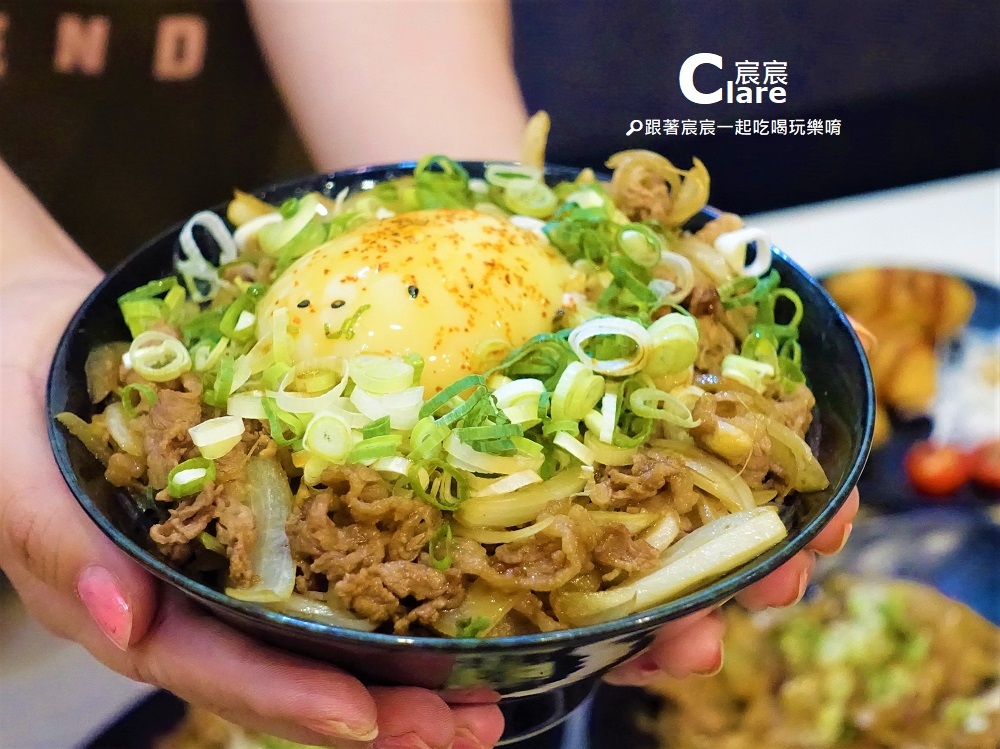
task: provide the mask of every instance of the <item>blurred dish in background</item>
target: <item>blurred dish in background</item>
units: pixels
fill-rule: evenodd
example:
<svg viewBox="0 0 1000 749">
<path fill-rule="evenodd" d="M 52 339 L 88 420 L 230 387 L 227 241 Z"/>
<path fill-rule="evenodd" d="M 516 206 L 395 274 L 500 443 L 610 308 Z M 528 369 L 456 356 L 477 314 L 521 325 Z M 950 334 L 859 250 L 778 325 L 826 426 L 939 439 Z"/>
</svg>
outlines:
<svg viewBox="0 0 1000 749">
<path fill-rule="evenodd" d="M 1000 630 L 967 608 L 918 583 L 895 581 L 879 584 L 844 577 L 832 579 L 808 601 L 787 610 L 751 615 L 736 607 L 727 608 L 726 660 L 722 672 L 713 677 L 692 680 L 662 679 L 648 689 L 666 699 L 665 705 L 646 726 L 660 739 L 660 746 L 693 749 L 709 746 L 742 749 L 793 747 L 958 747 L 994 749 L 1000 739 Z"/>
<path fill-rule="evenodd" d="M 935 272 L 889 268 L 863 268 L 832 275 L 823 282 L 827 290 L 841 308 L 867 328 L 877 340 L 877 344 L 869 355 L 879 401 L 875 439 L 876 447 L 890 437 L 889 410 L 893 410 L 904 416 L 927 414 L 936 392 L 936 370 L 935 347 L 939 342 L 955 336 L 968 322 L 975 306 L 975 295 L 971 287 L 960 279 Z"/>
<path fill-rule="evenodd" d="M 994 563 L 1000 554 L 1000 527 L 983 512 L 938 507 L 860 521 L 843 553 L 821 561 L 818 576 L 824 588 L 793 608 L 751 615 L 734 606 L 727 608 L 726 662 L 720 675 L 703 679 L 663 680 L 647 691 L 600 686 L 591 707 L 589 749 L 627 746 L 639 749 L 741 749 L 918 747 L 995 748 L 1000 740 L 1000 604 L 1000 572 Z"/>
<path fill-rule="evenodd" d="M 878 401 L 875 438 L 876 447 L 861 486 L 867 500 L 884 507 L 912 504 L 912 493 L 899 478 L 901 464 L 908 483 L 921 494 L 961 501 L 1000 498 L 1000 288 L 931 271 L 890 268 L 864 268 L 831 275 L 823 283 L 840 307 L 867 328 L 878 341 L 870 355 Z"/>
</svg>

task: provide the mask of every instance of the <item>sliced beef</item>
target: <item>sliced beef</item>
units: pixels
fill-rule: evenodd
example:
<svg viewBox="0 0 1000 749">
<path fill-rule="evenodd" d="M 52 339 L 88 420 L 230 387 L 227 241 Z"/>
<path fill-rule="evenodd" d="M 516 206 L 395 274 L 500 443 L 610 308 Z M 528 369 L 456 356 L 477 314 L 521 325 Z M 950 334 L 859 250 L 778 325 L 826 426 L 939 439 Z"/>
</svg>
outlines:
<svg viewBox="0 0 1000 749">
<path fill-rule="evenodd" d="M 360 616 L 377 623 L 392 621 L 394 631 L 398 634 L 406 633 L 415 621 L 429 627 L 436 621 L 442 611 L 456 607 L 463 600 L 465 592 L 459 571 L 452 569 L 442 571 L 414 562 L 395 561 L 371 566 L 346 576 L 336 584 L 334 591 L 349 608 Z"/>
<path fill-rule="evenodd" d="M 815 399 L 810 389 L 805 384 L 799 383 L 790 393 L 780 392 L 774 407 L 776 417 L 784 424 L 804 438 L 812 422 L 812 410 L 815 405 Z"/>
<path fill-rule="evenodd" d="M 180 378 L 181 391 L 164 388 L 157 389 L 157 401 L 148 414 L 138 418 L 138 426 L 144 434 L 143 444 L 147 460 L 147 473 L 149 485 L 156 490 L 166 487 L 168 474 L 193 447 L 188 430 L 202 421 L 201 383 L 193 373 L 187 373 Z"/>
<path fill-rule="evenodd" d="M 600 538 L 593 552 L 593 559 L 603 566 L 632 572 L 647 571 L 655 566 L 659 555 L 656 549 L 642 539 L 633 539 L 628 529 L 620 523 L 612 523 L 602 527 Z"/>
</svg>

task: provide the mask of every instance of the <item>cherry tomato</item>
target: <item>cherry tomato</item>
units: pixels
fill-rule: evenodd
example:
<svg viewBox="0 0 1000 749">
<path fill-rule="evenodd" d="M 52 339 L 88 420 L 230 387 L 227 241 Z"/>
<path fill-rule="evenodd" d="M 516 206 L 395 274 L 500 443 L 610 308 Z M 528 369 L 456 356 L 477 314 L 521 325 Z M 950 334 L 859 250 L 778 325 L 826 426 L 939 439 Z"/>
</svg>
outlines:
<svg viewBox="0 0 1000 749">
<path fill-rule="evenodd" d="M 920 492 L 937 496 L 952 494 L 970 479 L 970 462 L 967 456 L 958 448 L 948 445 L 941 445 L 928 441 L 915 444 L 907 453 L 904 464 L 910 483 Z"/>
<path fill-rule="evenodd" d="M 971 457 L 971 468 L 972 480 L 984 487 L 1000 492 L 1000 439 L 994 439 L 980 445 L 973 453 Z"/>
</svg>

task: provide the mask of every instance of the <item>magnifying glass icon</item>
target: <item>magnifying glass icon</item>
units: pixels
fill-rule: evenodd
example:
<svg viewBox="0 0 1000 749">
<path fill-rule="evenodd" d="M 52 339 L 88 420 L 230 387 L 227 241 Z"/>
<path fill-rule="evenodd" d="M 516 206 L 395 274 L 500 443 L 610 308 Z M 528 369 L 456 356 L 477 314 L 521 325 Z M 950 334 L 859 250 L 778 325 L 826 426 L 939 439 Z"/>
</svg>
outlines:
<svg viewBox="0 0 1000 749">
<path fill-rule="evenodd" d="M 642 131 L 643 127 L 643 121 L 636 119 L 631 121 L 629 129 L 626 133 L 626 136 L 629 136 L 636 132 Z"/>
</svg>

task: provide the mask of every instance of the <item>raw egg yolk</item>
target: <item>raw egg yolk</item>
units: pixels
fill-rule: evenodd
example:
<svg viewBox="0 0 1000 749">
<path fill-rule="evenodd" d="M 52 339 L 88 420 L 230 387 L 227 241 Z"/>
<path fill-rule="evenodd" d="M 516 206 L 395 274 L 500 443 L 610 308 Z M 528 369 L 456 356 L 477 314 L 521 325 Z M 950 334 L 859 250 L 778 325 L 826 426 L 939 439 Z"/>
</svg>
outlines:
<svg viewBox="0 0 1000 749">
<path fill-rule="evenodd" d="M 537 334 L 551 331 L 572 268 L 543 238 L 499 218 L 468 209 L 436 209 L 404 213 L 372 223 L 335 238 L 298 259 L 269 289 L 259 308 L 259 335 L 269 335 L 275 308 L 286 307 L 297 361 L 328 355 L 350 357 L 359 353 L 419 354 L 426 362 L 421 382 L 433 394 L 466 374 L 481 371 L 497 361 L 496 354 L 518 346 Z"/>
</svg>

